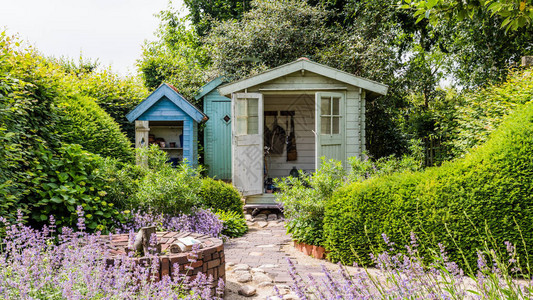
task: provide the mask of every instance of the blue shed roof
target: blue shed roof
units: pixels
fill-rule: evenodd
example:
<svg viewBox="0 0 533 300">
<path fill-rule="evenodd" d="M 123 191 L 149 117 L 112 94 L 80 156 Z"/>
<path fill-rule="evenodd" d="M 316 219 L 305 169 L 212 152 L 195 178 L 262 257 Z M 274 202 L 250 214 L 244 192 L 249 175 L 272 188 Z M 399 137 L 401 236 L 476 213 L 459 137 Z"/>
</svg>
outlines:
<svg viewBox="0 0 533 300">
<path fill-rule="evenodd" d="M 225 82 L 222 76 L 220 76 L 209 82 L 203 86 L 201 87 L 199 92 L 195 97 L 196 101 L 197 100 L 204 96 Z"/>
<path fill-rule="evenodd" d="M 145 99 L 130 112 L 126 116 L 129 122 L 132 122 L 136 120 L 155 104 L 160 100 L 165 97 L 171 101 L 179 108 L 197 122 L 207 121 L 208 117 L 201 111 L 192 104 L 187 100 L 178 92 L 176 88 L 171 85 L 163 82 L 160 86 Z"/>
</svg>

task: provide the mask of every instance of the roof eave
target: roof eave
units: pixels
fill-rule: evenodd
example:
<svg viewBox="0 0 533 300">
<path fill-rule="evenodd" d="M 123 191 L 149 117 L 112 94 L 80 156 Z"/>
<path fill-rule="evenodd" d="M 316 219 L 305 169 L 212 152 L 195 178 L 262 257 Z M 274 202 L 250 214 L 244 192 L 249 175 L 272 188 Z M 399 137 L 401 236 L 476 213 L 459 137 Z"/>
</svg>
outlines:
<svg viewBox="0 0 533 300">
<path fill-rule="evenodd" d="M 235 92 L 243 90 L 248 88 L 298 71 L 305 70 L 327 77 L 356 86 L 381 95 L 386 95 L 388 91 L 388 86 L 384 84 L 360 77 L 354 75 L 331 67 L 307 60 L 301 59 L 275 68 L 274 68 L 262 73 L 231 83 L 225 84 L 219 87 L 218 90 L 221 95 L 227 96 Z"/>
</svg>

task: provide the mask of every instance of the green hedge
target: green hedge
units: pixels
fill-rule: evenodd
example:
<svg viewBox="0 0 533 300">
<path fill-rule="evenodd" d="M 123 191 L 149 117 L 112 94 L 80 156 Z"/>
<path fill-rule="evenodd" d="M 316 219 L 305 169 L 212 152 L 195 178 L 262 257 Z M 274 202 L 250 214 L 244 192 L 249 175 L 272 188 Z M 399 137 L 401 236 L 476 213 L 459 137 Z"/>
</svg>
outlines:
<svg viewBox="0 0 533 300">
<path fill-rule="evenodd" d="M 98 105 L 93 98 L 80 96 L 75 96 L 68 99 L 63 99 L 56 104 L 57 108 L 57 113 L 60 119 L 56 127 L 61 137 L 62 141 L 73 144 L 79 144 L 87 151 L 107 157 L 117 158 L 122 161 L 133 161 L 134 153 L 130 142 L 123 132 L 121 132 L 119 125 L 101 108 Z"/>
<path fill-rule="evenodd" d="M 421 172 L 406 172 L 372 179 L 359 183 L 354 183 L 339 190 L 326 207 L 324 223 L 325 244 L 332 261 L 371 263 L 369 255 L 374 249 L 385 248 L 381 234 L 386 234 L 399 250 L 405 250 L 404 246 L 410 243 L 410 232 L 414 232 L 420 240 L 422 255 L 428 258 L 431 253 L 429 248 L 437 248 L 438 243 L 445 245 L 450 258 L 465 267 L 463 256 L 471 267 L 476 267 L 477 249 L 492 248 L 505 252 L 504 241 L 511 241 L 521 252 L 522 263 L 526 262 L 523 241 L 530 247 L 533 243 L 533 104 L 528 104 L 505 120 L 485 144 L 474 150 L 464 158 Z M 533 252 L 533 246 L 526 250 L 529 257 Z M 517 224 L 523 235 L 522 240 Z"/>
<path fill-rule="evenodd" d="M 215 180 L 211 178 L 203 178 L 199 196 L 200 196 L 202 205 L 206 207 L 211 208 L 215 211 L 221 210 L 222 211 L 229 212 L 233 211 L 243 217 L 243 204 L 244 204 L 238 191 L 231 185 L 219 180 Z"/>
</svg>

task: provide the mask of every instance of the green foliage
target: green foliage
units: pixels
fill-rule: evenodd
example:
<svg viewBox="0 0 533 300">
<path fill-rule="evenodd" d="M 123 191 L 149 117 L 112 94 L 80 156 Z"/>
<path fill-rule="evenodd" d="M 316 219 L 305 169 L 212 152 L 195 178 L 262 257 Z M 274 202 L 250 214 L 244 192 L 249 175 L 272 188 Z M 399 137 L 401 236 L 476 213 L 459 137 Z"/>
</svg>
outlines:
<svg viewBox="0 0 533 300">
<path fill-rule="evenodd" d="M 79 145 L 67 145 L 57 149 L 56 154 L 41 152 L 42 166 L 32 171 L 36 174 L 32 180 L 33 185 L 30 189 L 31 193 L 27 196 L 26 203 L 31 214 L 33 221 L 37 223 L 47 223 L 50 215 L 55 215 L 56 223 L 59 228 L 63 226 L 74 226 L 77 222 L 78 217 L 76 213 L 77 206 L 81 205 L 85 213 L 87 227 L 91 230 L 108 230 L 114 227 L 115 220 L 123 218 L 112 202 L 105 201 L 107 193 L 104 189 L 105 182 L 97 177 L 96 172 L 98 167 L 102 162 L 102 157 L 82 150 Z"/>
<path fill-rule="evenodd" d="M 411 155 L 404 155 L 400 158 L 394 156 L 382 157 L 376 160 L 370 160 L 366 154 L 363 154 L 364 159 L 361 159 L 354 157 L 349 158 L 349 162 L 351 166 L 351 169 L 348 175 L 348 182 L 360 182 L 371 178 L 389 175 L 396 172 L 413 171 L 417 171 L 422 169 L 424 163 L 423 158 L 422 148 L 418 142 L 412 142 L 411 151 L 410 149 Z"/>
<path fill-rule="evenodd" d="M 185 0 L 184 2 L 190 13 L 191 21 L 195 24 L 196 32 L 201 36 L 205 35 L 210 29 L 214 20 L 230 20 L 235 19 L 237 20 L 241 18 L 243 13 L 250 8 L 250 0 L 218 0 L 214 1 L 210 0 Z"/>
<path fill-rule="evenodd" d="M 242 212 L 228 211 L 219 210 L 216 214 L 223 223 L 223 227 L 222 234 L 229 237 L 233 238 L 235 237 L 239 237 L 245 234 L 248 230 L 246 222 L 243 216 Z"/>
<path fill-rule="evenodd" d="M 447 0 L 405 0 L 405 4 L 401 8 L 415 8 L 414 14 L 417 18 L 417 23 L 425 18 L 429 19 L 432 24 L 437 24 L 441 18 L 454 18 L 460 21 L 466 18 L 472 18 L 481 11 L 490 11 L 492 15 L 496 15 L 501 18 L 501 27 L 507 30 L 515 31 L 523 27 L 533 27 L 533 5 L 531 1 L 525 0 L 516 1 L 514 0 L 491 0 L 475 1 L 471 0 L 467 1 Z"/>
<path fill-rule="evenodd" d="M 145 43 L 141 59 L 138 60 L 138 68 L 142 75 L 146 86 L 151 90 L 155 89 L 163 82 L 171 84 L 176 87 L 183 96 L 188 99 L 194 99 L 193 96 L 206 81 L 205 70 L 209 63 L 209 58 L 200 41 L 199 37 L 194 30 L 187 23 L 187 19 L 178 17 L 178 13 L 174 8 L 170 7 L 168 9 L 160 12 L 158 16 L 161 19 L 158 31 L 156 33 L 158 40 Z"/>
<path fill-rule="evenodd" d="M 138 209 L 138 205 L 135 196 L 139 188 L 139 186 L 147 172 L 147 169 L 139 165 L 119 161 L 115 159 L 107 158 L 102 160 L 94 174 L 103 182 L 103 188 L 107 194 L 105 198 L 107 202 L 112 203 L 119 209 L 133 211 Z"/>
<path fill-rule="evenodd" d="M 500 85 L 493 85 L 481 90 L 469 93 L 460 98 L 459 103 L 455 108 L 455 116 L 451 124 L 442 123 L 450 129 L 448 140 L 449 145 L 455 157 L 463 155 L 472 148 L 481 144 L 486 141 L 489 134 L 499 126 L 503 118 L 512 112 L 518 107 L 533 100 L 533 72 L 529 70 L 523 71 L 515 71 L 509 76 L 506 82 Z"/>
<path fill-rule="evenodd" d="M 283 180 L 279 180 L 275 183 L 282 191 L 276 195 L 276 201 L 280 203 L 283 208 L 284 214 L 287 220 L 286 224 L 287 230 L 291 235 L 293 240 L 313 245 L 323 245 L 322 222 L 324 216 L 325 206 L 335 190 L 344 184 L 345 177 L 345 172 L 341 163 L 333 160 L 326 161 L 323 157 L 320 169 L 309 177 L 301 172 L 299 178 L 292 177 L 288 177 Z"/>
<path fill-rule="evenodd" d="M 202 184 L 199 170 L 191 167 L 187 163 L 183 163 L 174 168 L 170 164 L 166 163 L 168 159 L 167 153 L 160 150 L 158 146 L 153 145 L 149 148 L 139 148 L 137 154 L 141 161 L 147 162 L 149 170 L 139 184 L 139 187 L 135 195 L 135 199 L 139 205 L 145 209 L 150 210 L 156 213 L 176 214 L 183 213 L 188 214 L 193 207 L 200 207 L 201 203 L 201 199 L 198 193 Z"/>
<path fill-rule="evenodd" d="M 62 100 L 58 100 L 55 105 L 57 109 L 55 113 L 60 117 L 55 127 L 63 142 L 74 144 L 79 144 L 92 153 L 99 154 L 104 157 L 112 157 L 117 158 L 123 161 L 133 161 L 134 155 L 131 143 L 127 138 L 120 130 L 119 126 L 103 109 L 98 106 L 93 98 L 83 97 L 79 96 Z"/>
<path fill-rule="evenodd" d="M 82 150 L 80 146 L 67 144 L 65 140 L 69 137 L 72 141 L 76 140 L 71 133 L 72 128 L 81 132 L 85 130 L 90 131 L 96 128 L 80 128 L 85 120 L 93 117 L 90 112 L 106 116 L 91 125 L 101 124 L 108 126 L 116 138 L 122 138 L 118 128 L 95 104 L 83 98 L 67 83 L 70 79 L 57 63 L 42 57 L 34 50 L 20 45 L 16 38 L 8 37 L 5 32 L 0 32 L 0 141 L 2 145 L 0 151 L 0 215 L 11 221 L 15 221 L 18 208 L 27 217 L 29 222 L 40 226 L 50 215 L 54 215 L 59 226 L 75 226 L 77 219 L 75 211 L 77 205 L 84 205 L 87 215 L 89 229 L 109 230 L 121 216 L 107 199 L 106 182 L 97 171 L 103 160 L 100 156 Z M 70 117 L 72 121 L 68 129 L 63 122 Z M 109 145 L 114 142 L 102 140 L 97 142 Z M 76 112 L 89 114 L 83 116 L 74 114 Z M 66 103 L 71 106 L 67 110 Z M 91 137 L 84 135 L 84 139 Z"/>
<path fill-rule="evenodd" d="M 217 211 L 232 212 L 243 217 L 243 204 L 242 197 L 233 185 L 224 182 L 219 180 L 215 180 L 211 178 L 204 178 L 201 182 L 201 187 L 199 191 L 199 196 L 201 199 L 202 206 L 213 209 L 213 211 Z"/>
<path fill-rule="evenodd" d="M 531 179 L 533 175 L 533 104 L 527 104 L 508 118 L 491 136 L 489 140 L 464 158 L 421 172 L 406 172 L 373 178 L 366 181 L 353 183 L 339 190 L 327 204 L 324 221 L 325 247 L 331 252 L 329 256 L 334 261 L 371 263 L 369 256 L 372 250 L 370 245 L 384 245 L 380 234 L 385 233 L 395 245 L 408 245 L 410 232 L 414 232 L 420 240 L 422 257 L 430 257 L 428 247 L 441 243 L 445 245 L 451 260 L 475 267 L 476 259 L 476 249 L 483 250 L 486 241 L 492 241 L 496 251 L 504 253 L 503 242 L 509 241 L 516 245 L 522 244 L 522 238 L 526 246 L 533 242 L 532 224 L 533 214 L 531 206 L 533 187 Z M 532 253 L 529 248 L 519 253 L 520 263 L 525 265 Z"/>
<path fill-rule="evenodd" d="M 148 96 L 148 92 L 139 78 L 132 76 L 121 77 L 109 70 L 95 71 L 78 74 L 70 72 L 70 84 L 79 94 L 93 98 L 96 103 L 110 115 L 129 139 L 133 143 L 135 136 L 135 130 L 134 123 L 129 122 L 125 116 L 137 105 Z M 71 75 L 76 74 L 76 76 Z"/>
<path fill-rule="evenodd" d="M 318 8 L 310 6 L 303 1 L 253 1 L 251 10 L 245 13 L 240 21 L 230 20 L 223 22 L 215 23 L 215 27 L 209 33 L 205 40 L 213 61 L 212 70 L 219 75 L 223 75 L 228 81 L 239 79 L 295 60 L 303 56 L 314 60 L 318 53 L 328 45 L 328 41 L 334 37 L 331 31 L 327 29 L 326 22 L 327 12 Z"/>
</svg>

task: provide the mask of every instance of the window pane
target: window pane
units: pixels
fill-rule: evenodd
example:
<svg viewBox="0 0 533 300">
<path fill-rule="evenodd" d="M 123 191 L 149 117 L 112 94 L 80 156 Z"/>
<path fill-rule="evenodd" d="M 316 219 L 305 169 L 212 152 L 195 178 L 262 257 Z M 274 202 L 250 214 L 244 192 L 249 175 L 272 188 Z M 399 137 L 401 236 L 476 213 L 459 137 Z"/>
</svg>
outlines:
<svg viewBox="0 0 533 300">
<path fill-rule="evenodd" d="M 257 117 L 258 115 L 258 99 L 248 99 L 248 112 L 247 110 L 248 116 L 253 116 Z"/>
<path fill-rule="evenodd" d="M 235 102 L 236 108 L 236 112 L 237 116 L 246 116 L 246 100 L 241 99 L 237 99 Z"/>
<path fill-rule="evenodd" d="M 331 117 L 321 117 L 321 134 L 331 134 Z"/>
<path fill-rule="evenodd" d="M 332 134 L 339 134 L 340 132 L 340 117 L 333 117 L 333 123 Z"/>
<path fill-rule="evenodd" d="M 248 118 L 247 127 L 247 134 L 258 134 L 258 127 L 259 129 L 258 123 L 259 119 L 257 116 L 253 116 Z"/>
<path fill-rule="evenodd" d="M 331 98 L 329 97 L 321 97 L 321 115 L 330 115 L 331 113 Z"/>
<path fill-rule="evenodd" d="M 236 130 L 238 135 L 242 135 L 247 133 L 247 118 L 245 117 L 237 117 L 236 120 L 237 122 L 236 126 Z"/>
<path fill-rule="evenodd" d="M 332 103 L 333 109 L 333 113 L 331 114 L 336 115 L 340 115 L 339 106 L 340 108 L 340 98 L 332 98 L 333 104 Z"/>
</svg>

